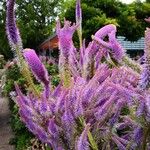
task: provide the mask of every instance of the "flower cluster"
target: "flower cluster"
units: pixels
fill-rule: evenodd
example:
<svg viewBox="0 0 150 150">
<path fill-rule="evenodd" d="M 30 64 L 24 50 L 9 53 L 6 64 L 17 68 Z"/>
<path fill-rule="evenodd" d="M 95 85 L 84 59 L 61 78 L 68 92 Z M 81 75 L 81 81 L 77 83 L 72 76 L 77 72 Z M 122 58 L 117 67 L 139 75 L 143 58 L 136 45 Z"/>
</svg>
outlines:
<svg viewBox="0 0 150 150">
<path fill-rule="evenodd" d="M 59 68 L 61 80 L 60 84 L 53 89 L 51 86 L 47 71 L 42 63 L 34 51 L 30 49 L 25 49 L 23 52 L 23 56 L 37 80 L 43 84 L 43 90 L 38 98 L 33 92 L 28 92 L 27 96 L 23 95 L 17 84 L 16 86 L 17 98 L 16 102 L 19 107 L 20 119 L 26 124 L 27 128 L 43 142 L 46 143 L 55 150 L 101 150 L 99 149 L 108 150 L 118 149 L 121 150 L 133 150 L 137 149 L 142 150 L 146 150 L 150 149 L 150 92 L 148 87 L 149 83 L 149 76 L 150 68 L 145 66 L 144 71 L 141 76 L 139 64 L 134 64 L 126 55 L 123 49 L 116 38 L 116 26 L 111 24 L 105 26 L 96 32 L 93 37 L 93 41 L 86 47 L 84 43 L 80 49 L 76 49 L 73 43 L 72 37 L 75 31 L 78 30 L 78 24 L 72 26 L 70 22 L 65 20 L 62 29 L 59 20 L 57 23 L 57 33 L 59 40 L 59 48 L 60 52 L 59 61 Z M 149 38 L 150 30 L 148 29 L 146 33 L 145 44 L 146 42 L 145 55 L 146 60 L 145 65 L 149 67 L 149 44 L 150 36 Z M 77 5 L 79 11 L 80 5 L 78 0 Z"/>
</svg>

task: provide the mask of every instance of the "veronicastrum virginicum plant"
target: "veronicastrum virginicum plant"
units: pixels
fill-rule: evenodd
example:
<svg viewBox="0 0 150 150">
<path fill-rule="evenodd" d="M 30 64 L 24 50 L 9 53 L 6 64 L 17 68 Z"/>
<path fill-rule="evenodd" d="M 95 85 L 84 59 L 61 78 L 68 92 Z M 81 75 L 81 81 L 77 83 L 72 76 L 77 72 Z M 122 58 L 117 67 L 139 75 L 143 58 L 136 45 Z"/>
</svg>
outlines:
<svg viewBox="0 0 150 150">
<path fill-rule="evenodd" d="M 53 89 L 47 71 L 33 49 L 23 49 L 21 40 L 15 20 L 14 9 L 15 0 L 7 0 L 7 20 L 6 25 L 7 33 L 10 45 L 18 58 L 18 64 L 22 72 L 28 81 L 31 88 L 27 94 L 27 96 L 23 95 L 17 84 L 16 86 L 17 98 L 16 102 L 19 107 L 20 119 L 26 124 L 27 128 L 43 142 L 48 144 L 52 149 L 57 150 L 113 150 L 117 149 L 122 150 L 146 150 L 150 149 L 150 81 L 149 77 L 150 73 L 150 29 L 146 29 L 145 36 L 145 63 L 142 67 L 127 57 L 123 49 L 116 39 L 116 34 L 117 30 L 115 25 L 111 24 L 105 26 L 96 32 L 92 37 L 93 40 L 86 48 L 84 40 L 82 43 L 82 17 L 80 0 L 77 0 L 76 7 L 76 24 L 71 25 L 69 21 L 64 20 L 64 25 L 62 28 L 59 20 L 57 23 L 56 30 L 59 41 L 59 48 L 60 52 L 59 59 L 59 73 L 61 78 L 61 82 L 57 87 Z M 30 77 L 29 67 L 36 79 L 43 85 L 43 92 L 36 94 L 32 80 L 28 80 Z M 81 45 L 79 50 L 75 48 L 72 38 L 73 34 L 77 29 Z M 106 41 L 104 37 L 109 37 Z"/>
<path fill-rule="evenodd" d="M 33 92 L 37 96 L 39 96 L 39 94 L 34 85 L 33 82 L 30 71 L 29 70 L 27 63 L 24 60 L 22 54 L 23 47 L 22 42 L 20 35 L 19 30 L 16 24 L 15 18 L 15 14 L 14 10 L 15 0 L 13 1 L 10 0 L 6 1 L 7 8 L 10 8 L 8 9 L 7 10 L 6 25 L 6 29 L 7 35 L 9 42 L 10 45 L 12 50 L 17 57 L 18 59 L 18 65 L 20 68 L 20 70 L 22 74 L 26 80 L 29 86 L 29 90 Z"/>
</svg>

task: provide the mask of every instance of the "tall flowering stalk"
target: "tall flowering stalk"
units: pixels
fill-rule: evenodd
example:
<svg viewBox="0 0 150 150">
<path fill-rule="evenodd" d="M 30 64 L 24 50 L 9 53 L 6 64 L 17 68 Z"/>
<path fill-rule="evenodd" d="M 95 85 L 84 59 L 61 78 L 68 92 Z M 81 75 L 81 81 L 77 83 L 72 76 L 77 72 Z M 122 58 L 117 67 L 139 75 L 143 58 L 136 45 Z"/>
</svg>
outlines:
<svg viewBox="0 0 150 150">
<path fill-rule="evenodd" d="M 149 78 L 150 72 L 150 28 L 147 28 L 145 32 L 145 40 L 144 57 L 145 61 L 143 65 L 143 68 L 140 80 L 140 88 L 143 90 L 148 90 L 145 96 L 146 98 L 145 103 L 141 102 L 140 105 L 140 106 L 142 105 L 144 106 L 143 111 L 144 113 L 144 108 L 146 108 L 146 111 L 145 112 L 147 121 L 149 122 L 150 120 L 149 107 L 150 109 L 149 101 L 149 97 L 150 81 L 150 76 Z M 149 137 L 150 127 L 150 123 L 148 123 L 145 127 L 143 135 L 143 144 L 142 148 L 145 149 L 147 148 L 147 140 L 149 139 L 148 135 Z M 149 22 L 149 19 L 145 19 L 145 20 Z"/>
<path fill-rule="evenodd" d="M 115 27 L 112 23 L 112 25 L 108 25 L 104 27 L 97 32 L 96 33 L 94 37 L 93 35 L 93 39 L 95 40 L 101 45 L 109 49 L 111 49 L 111 52 L 113 56 L 113 58 L 117 60 L 118 61 L 119 61 L 123 58 L 124 54 L 124 52 L 121 46 L 116 39 L 116 25 Z M 107 42 L 103 40 L 106 36 L 107 34 L 109 37 L 109 41 Z"/>
<path fill-rule="evenodd" d="M 22 74 L 25 78 L 29 86 L 29 89 L 34 92 L 38 97 L 39 95 L 36 89 L 35 88 L 33 81 L 31 77 L 31 74 L 27 65 L 23 58 L 22 53 L 23 48 L 22 41 L 20 35 L 19 30 L 16 23 L 15 16 L 14 5 L 15 7 L 15 0 L 8 0 L 6 4 L 7 4 L 6 19 L 6 31 L 9 43 L 12 50 L 17 58 L 19 67 L 20 67 L 20 70 Z"/>
<path fill-rule="evenodd" d="M 7 12 L 6 23 L 6 30 L 9 41 L 9 45 L 10 44 L 13 51 L 17 50 L 15 49 L 20 49 L 20 50 L 24 49 L 22 47 L 22 41 L 20 35 L 19 30 L 16 24 L 15 18 L 15 14 L 14 10 L 15 0 L 10 0 L 8 1 L 7 2 L 7 10 L 6 14 Z"/>
<path fill-rule="evenodd" d="M 77 0 L 76 3 L 76 24 L 79 24 L 79 26 L 77 30 L 80 44 L 80 50 L 82 47 L 82 13 L 81 4 L 81 0 Z"/>
<path fill-rule="evenodd" d="M 140 86 L 141 84 L 142 89 L 145 89 L 150 87 L 150 30 L 148 27 L 145 32 L 145 46 L 144 53 L 145 63 L 144 63 L 141 77 L 141 81 Z"/>
<path fill-rule="evenodd" d="M 10 0 L 5 4 L 7 4 L 6 19 L 6 31 L 9 43 L 13 52 L 15 53 L 16 56 L 17 54 L 19 61 L 20 64 L 22 60 L 21 52 L 19 52 L 23 50 L 21 37 L 20 36 L 19 30 L 16 24 L 15 17 L 14 7 L 15 5 L 15 0 Z"/>
<path fill-rule="evenodd" d="M 59 59 L 59 72 L 61 79 L 61 81 L 59 85 L 53 89 L 50 88 L 50 80 L 46 69 L 36 54 L 34 50 L 28 49 L 23 50 L 23 55 L 29 67 L 36 78 L 43 86 L 43 90 L 39 93 L 39 97 L 34 93 L 23 94 L 17 84 L 15 85 L 17 94 L 16 102 L 19 107 L 20 118 L 24 122 L 28 129 L 44 143 L 46 143 L 55 150 L 84 150 L 113 149 L 124 150 L 128 149 L 137 150 L 148 150 L 150 147 L 150 107 L 149 74 L 149 62 L 150 58 L 149 53 L 149 36 L 150 32 L 148 28 L 146 31 L 145 38 L 145 63 L 142 74 L 140 74 L 142 66 L 135 64 L 126 56 L 121 46 L 116 39 L 116 34 L 117 30 L 115 25 L 109 24 L 98 30 L 93 37 L 93 41 L 86 48 L 84 43 L 79 52 L 75 48 L 72 38 L 74 33 L 79 27 L 78 23 L 73 25 L 68 21 L 65 20 L 62 28 L 58 20 L 56 29 L 59 40 L 59 48 L 60 52 Z M 10 36 L 12 44 L 16 45 L 16 39 L 14 36 Z M 10 28 L 13 30 L 7 30 L 10 32 L 17 34 L 15 28 Z M 77 8 L 80 13 L 80 1 L 77 1 Z M 25 61 L 21 61 L 21 66 L 24 67 Z M 80 14 L 76 15 L 80 18 Z M 106 41 L 105 37 L 109 37 Z M 11 0 L 6 3 L 8 4 Z"/>
<path fill-rule="evenodd" d="M 59 69 L 62 80 L 63 78 L 64 84 L 67 88 L 70 84 L 69 82 L 71 81 L 71 68 L 74 66 L 70 66 L 69 61 L 70 54 L 71 55 L 73 55 L 75 50 L 75 48 L 73 44 L 72 38 L 74 33 L 78 26 L 78 25 L 73 24 L 71 27 L 71 22 L 64 20 L 64 26 L 65 27 L 61 28 L 60 21 L 57 22 L 57 25 L 56 30 L 59 40 L 60 57 L 59 60 Z M 73 54 L 72 53 L 73 51 Z"/>
<path fill-rule="evenodd" d="M 87 125 L 86 126 L 84 130 L 79 138 L 77 142 L 77 149 L 88 150 L 89 150 L 88 136 L 89 129 L 90 125 L 89 124 Z"/>
<path fill-rule="evenodd" d="M 40 60 L 37 56 L 34 50 L 29 49 L 25 49 L 23 52 L 23 54 L 25 58 L 25 59 L 29 65 L 33 73 L 37 79 L 38 80 L 44 84 L 45 90 L 45 97 L 48 98 L 49 96 L 50 89 L 49 88 L 49 81 L 48 74 L 47 70 L 46 70 L 44 65 L 42 64 Z"/>
</svg>

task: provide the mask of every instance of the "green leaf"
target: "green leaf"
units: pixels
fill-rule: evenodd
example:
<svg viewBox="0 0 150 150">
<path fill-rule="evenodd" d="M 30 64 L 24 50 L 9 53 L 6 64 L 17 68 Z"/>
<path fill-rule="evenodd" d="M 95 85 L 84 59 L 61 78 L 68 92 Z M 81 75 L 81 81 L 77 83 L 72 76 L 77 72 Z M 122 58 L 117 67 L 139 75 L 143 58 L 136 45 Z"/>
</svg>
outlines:
<svg viewBox="0 0 150 150">
<path fill-rule="evenodd" d="M 97 144 L 96 143 L 90 131 L 88 133 L 88 138 L 91 146 L 93 150 L 98 150 Z"/>
</svg>

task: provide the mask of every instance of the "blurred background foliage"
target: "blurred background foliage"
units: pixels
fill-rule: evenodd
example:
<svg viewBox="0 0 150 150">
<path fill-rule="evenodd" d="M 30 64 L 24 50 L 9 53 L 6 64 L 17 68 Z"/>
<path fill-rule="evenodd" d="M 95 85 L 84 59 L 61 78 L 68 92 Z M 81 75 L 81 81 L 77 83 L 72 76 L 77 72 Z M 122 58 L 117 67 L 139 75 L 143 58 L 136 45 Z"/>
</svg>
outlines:
<svg viewBox="0 0 150 150">
<path fill-rule="evenodd" d="M 117 25 L 118 30 L 117 34 L 121 36 L 125 36 L 127 40 L 132 41 L 136 41 L 143 36 L 144 36 L 144 32 L 145 28 L 149 25 L 143 19 L 149 17 L 150 13 L 150 3 L 149 1 L 141 3 L 139 0 L 127 5 L 117 0 L 82 0 L 83 20 L 83 37 L 89 40 L 90 40 L 92 34 L 94 34 L 98 29 L 107 24 L 112 23 Z M 70 20 L 74 22 L 75 20 L 75 0 L 71 0 L 73 4 L 68 7 L 65 14 L 65 17 Z"/>
<path fill-rule="evenodd" d="M 37 49 L 40 43 L 53 33 L 55 22 L 56 17 L 62 12 L 62 1 L 64 0 L 16 0 L 16 14 L 17 24 L 21 33 L 21 36 L 23 40 L 24 48 L 31 47 L 29 48 Z M 10 52 L 10 47 L 9 47 L 5 31 L 5 23 L 6 13 L 5 15 L 6 9 L 6 0 L 1 0 L 0 3 L 0 54 L 4 54 L 6 60 L 13 57 L 11 50 Z"/>
<path fill-rule="evenodd" d="M 83 20 L 83 37 L 87 39 L 87 43 L 91 39 L 91 35 L 95 33 L 98 29 L 107 24 L 112 23 L 116 24 L 118 26 L 118 30 L 117 34 L 120 35 L 125 36 L 127 40 L 135 41 L 142 37 L 145 29 L 148 24 L 144 20 L 144 18 L 149 17 L 150 11 L 150 0 L 146 0 L 144 3 L 138 0 L 130 4 L 125 4 L 117 0 L 82 0 Z M 75 23 L 75 0 L 22 0 L 16 0 L 17 5 L 16 6 L 17 24 L 20 30 L 23 41 L 24 47 L 29 47 L 38 50 L 38 45 L 42 42 L 55 32 L 55 22 L 59 15 L 62 21 L 64 17 Z M 1 0 L 0 5 L 0 54 L 4 55 L 6 59 L 12 58 L 12 54 L 8 45 L 8 44 L 5 32 L 5 20 L 6 2 L 5 0 Z"/>
</svg>

